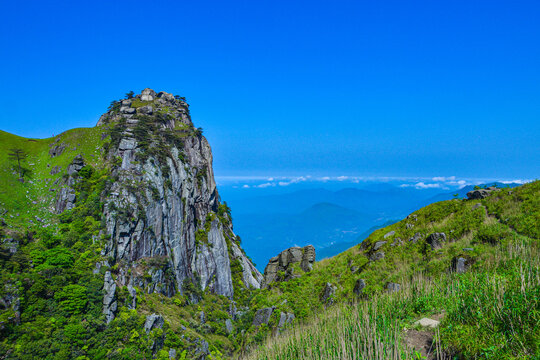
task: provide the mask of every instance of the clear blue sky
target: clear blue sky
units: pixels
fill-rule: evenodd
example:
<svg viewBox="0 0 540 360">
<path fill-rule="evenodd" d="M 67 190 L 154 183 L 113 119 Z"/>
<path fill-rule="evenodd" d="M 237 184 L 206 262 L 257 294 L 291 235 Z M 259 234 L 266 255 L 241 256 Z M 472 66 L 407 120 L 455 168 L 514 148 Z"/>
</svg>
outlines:
<svg viewBox="0 0 540 360">
<path fill-rule="evenodd" d="M 139 92 L 146 87 L 187 96 L 196 126 L 202 126 L 214 149 L 215 167 L 217 175 L 318 175 L 455 176 L 502 178 L 538 178 L 540 173 L 540 1 L 306 1 L 3 1 L 0 13 L 0 36 L 2 43 L 0 62 L 0 129 L 28 137 L 47 137 L 73 127 L 93 126 L 110 102 L 130 90 Z"/>
</svg>

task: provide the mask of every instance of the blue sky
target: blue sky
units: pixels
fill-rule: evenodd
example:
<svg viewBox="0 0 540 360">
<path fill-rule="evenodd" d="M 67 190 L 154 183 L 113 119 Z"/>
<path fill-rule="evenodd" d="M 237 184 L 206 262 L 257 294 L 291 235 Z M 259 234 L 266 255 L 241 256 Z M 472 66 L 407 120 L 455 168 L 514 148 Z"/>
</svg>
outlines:
<svg viewBox="0 0 540 360">
<path fill-rule="evenodd" d="M 217 176 L 389 176 L 418 177 L 449 176 L 497 179 L 538 178 L 540 167 L 540 7 L 539 1 L 335 1 L 230 1 L 226 2 L 72 1 L 4 1 L 0 15 L 0 37 L 3 45 L 0 60 L 0 129 L 28 137 L 47 137 L 74 127 L 93 126 L 110 102 L 130 90 L 138 92 L 147 87 L 188 97 L 195 125 L 203 127 L 214 151 L 214 167 Z"/>
</svg>

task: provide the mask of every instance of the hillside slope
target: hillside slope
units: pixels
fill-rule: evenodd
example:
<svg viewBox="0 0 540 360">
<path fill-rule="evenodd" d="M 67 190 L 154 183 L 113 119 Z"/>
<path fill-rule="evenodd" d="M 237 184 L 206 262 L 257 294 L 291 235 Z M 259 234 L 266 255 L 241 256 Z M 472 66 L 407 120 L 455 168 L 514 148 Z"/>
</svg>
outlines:
<svg viewBox="0 0 540 360">
<path fill-rule="evenodd" d="M 277 310 L 291 312 L 305 319 L 305 324 L 270 340 L 249 358 L 258 359 L 390 359 L 415 358 L 414 350 L 432 359 L 435 348 L 447 356 L 452 355 L 460 359 L 478 358 L 495 359 L 534 358 L 540 351 L 540 271 L 539 265 L 540 213 L 540 180 L 514 189 L 498 189 L 482 200 L 451 200 L 433 204 L 419 210 L 399 222 L 374 232 L 361 244 L 332 258 L 315 263 L 312 271 L 285 282 L 274 284 L 258 293 L 252 306 L 262 308 L 277 305 Z M 423 316 L 442 320 L 438 342 L 431 352 L 414 343 L 415 336 L 433 341 L 434 333 L 413 324 Z"/>
</svg>

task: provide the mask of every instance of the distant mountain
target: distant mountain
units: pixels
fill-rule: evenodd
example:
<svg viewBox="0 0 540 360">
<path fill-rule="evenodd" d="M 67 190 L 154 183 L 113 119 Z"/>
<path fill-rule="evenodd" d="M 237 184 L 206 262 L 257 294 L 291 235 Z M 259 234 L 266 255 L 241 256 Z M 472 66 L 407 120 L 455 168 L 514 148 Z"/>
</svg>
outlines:
<svg viewBox="0 0 540 360">
<path fill-rule="evenodd" d="M 297 214 L 247 214 L 234 217 L 235 226 L 243 240 L 243 246 L 257 264 L 262 271 L 269 258 L 277 254 L 284 249 L 293 245 L 304 246 L 308 244 L 314 245 L 317 249 L 327 247 L 332 244 L 353 241 L 368 228 L 375 220 L 374 216 L 362 213 L 331 203 L 319 203 L 313 205 Z"/>
</svg>

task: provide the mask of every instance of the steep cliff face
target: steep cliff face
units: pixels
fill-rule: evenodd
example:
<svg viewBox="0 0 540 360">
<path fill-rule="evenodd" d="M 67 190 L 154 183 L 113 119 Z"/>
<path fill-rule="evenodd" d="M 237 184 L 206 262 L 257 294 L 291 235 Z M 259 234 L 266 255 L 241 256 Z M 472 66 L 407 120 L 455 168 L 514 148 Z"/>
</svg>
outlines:
<svg viewBox="0 0 540 360">
<path fill-rule="evenodd" d="M 101 235 L 107 239 L 102 255 L 107 257 L 111 266 L 117 263 L 119 268 L 117 282 L 123 286 L 129 285 L 144 289 L 147 293 L 158 292 L 170 297 L 178 292 L 192 294 L 194 288 L 207 289 L 214 293 L 232 298 L 234 294 L 233 276 L 238 276 L 245 287 L 259 288 L 263 277 L 242 251 L 233 232 L 230 214 L 226 204 L 221 204 L 213 174 L 211 149 L 201 130 L 194 128 L 190 118 L 188 104 L 183 100 L 165 92 L 158 93 L 146 88 L 141 94 L 130 99 L 112 103 L 108 112 L 101 116 L 98 125 L 108 127 L 111 138 L 105 147 L 107 163 L 111 164 L 112 179 L 103 197 L 104 207 L 103 218 L 107 228 Z M 231 270 L 232 262 L 241 264 L 240 274 L 234 274 Z M 66 201 L 61 199 L 57 202 L 65 208 Z"/>
</svg>

